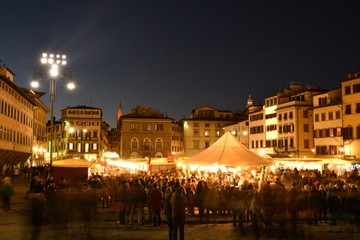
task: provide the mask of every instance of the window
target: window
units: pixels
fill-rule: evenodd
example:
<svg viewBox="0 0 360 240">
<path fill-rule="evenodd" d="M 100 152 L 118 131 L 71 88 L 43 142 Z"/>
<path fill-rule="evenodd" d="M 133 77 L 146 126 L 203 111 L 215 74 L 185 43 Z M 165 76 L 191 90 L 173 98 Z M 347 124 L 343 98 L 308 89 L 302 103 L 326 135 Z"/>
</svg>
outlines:
<svg viewBox="0 0 360 240">
<path fill-rule="evenodd" d="M 315 114 L 315 122 L 319 122 L 319 114 Z"/>
<path fill-rule="evenodd" d="M 304 139 L 304 148 L 310 148 L 310 141 L 308 139 Z"/>
<path fill-rule="evenodd" d="M 278 114 L 278 120 L 281 121 L 282 119 L 282 114 Z"/>
<path fill-rule="evenodd" d="M 137 138 L 132 138 L 131 141 L 131 149 L 138 149 L 139 144 L 138 146 L 138 144 L 139 142 Z"/>
<path fill-rule="evenodd" d="M 303 118 L 308 118 L 309 117 L 308 110 L 303 110 Z"/>
<path fill-rule="evenodd" d="M 360 84 L 354 84 L 353 87 L 353 93 L 357 93 L 360 92 Z"/>
<path fill-rule="evenodd" d="M 69 149 L 69 151 L 73 151 L 74 149 L 74 144 L 73 143 L 69 143 L 68 147 Z"/>
<path fill-rule="evenodd" d="M 356 103 L 356 113 L 360 113 L 360 103 Z"/>
<path fill-rule="evenodd" d="M 193 142 L 194 144 L 194 149 L 199 149 L 199 141 L 195 141 Z"/>
<path fill-rule="evenodd" d="M 143 141 L 143 150 L 151 150 L 151 143 L 149 138 L 145 138 Z"/>
<path fill-rule="evenodd" d="M 210 135 L 210 131 L 209 130 L 205 130 L 204 135 L 205 137 L 209 137 Z"/>
<path fill-rule="evenodd" d="M 209 147 L 210 146 L 210 142 L 206 141 L 204 143 L 204 147 L 205 149 Z"/>
<path fill-rule="evenodd" d="M 342 129 L 343 128 L 340 127 L 336 128 L 336 136 L 342 136 Z"/>
<path fill-rule="evenodd" d="M 350 86 L 345 86 L 345 95 L 351 94 L 351 90 Z"/>
<path fill-rule="evenodd" d="M 89 152 L 89 143 L 85 143 L 85 147 L 84 150 L 85 152 Z"/>
<path fill-rule="evenodd" d="M 353 127 L 350 126 L 343 129 L 343 139 L 345 140 L 349 140 L 353 139 Z"/>
<path fill-rule="evenodd" d="M 146 122 L 143 126 L 143 131 L 151 131 L 151 128 L 152 130 L 151 124 L 147 123 Z"/>
<path fill-rule="evenodd" d="M 333 120 L 333 112 L 328 112 L 328 120 Z"/>
<path fill-rule="evenodd" d="M 335 115 L 336 119 L 340 119 L 341 118 L 341 114 L 340 110 L 339 110 L 335 112 L 336 114 Z"/>
<path fill-rule="evenodd" d="M 155 142 L 155 146 L 157 150 L 163 149 L 163 142 L 161 138 L 157 138 Z"/>
<path fill-rule="evenodd" d="M 293 148 L 294 146 L 294 140 L 295 139 L 291 138 L 290 139 L 289 147 Z"/>
<path fill-rule="evenodd" d="M 286 120 L 287 120 L 287 113 L 284 113 L 283 119 Z"/>
<path fill-rule="evenodd" d="M 199 130 L 194 130 L 194 136 L 197 137 L 200 135 L 199 132 Z"/>
<path fill-rule="evenodd" d="M 209 123 L 205 123 L 204 126 L 206 127 L 210 127 L 210 124 Z"/>
<path fill-rule="evenodd" d="M 360 139 L 360 126 L 357 126 L 356 131 L 357 135 L 357 139 Z"/>
<path fill-rule="evenodd" d="M 156 131 L 163 131 L 163 124 L 155 124 L 154 129 Z"/>
<path fill-rule="evenodd" d="M 199 123 L 194 123 L 194 127 L 199 127 Z"/>
<path fill-rule="evenodd" d="M 293 112 L 289 112 L 289 119 L 293 119 Z"/>
<path fill-rule="evenodd" d="M 304 132 L 309 132 L 309 124 L 304 124 L 303 127 L 304 128 Z"/>
<path fill-rule="evenodd" d="M 280 139 L 278 141 L 278 146 L 279 148 L 283 148 L 283 141 L 284 140 Z"/>
<path fill-rule="evenodd" d="M 348 114 L 346 115 L 351 114 L 351 106 L 352 105 L 348 104 L 346 105 L 345 106 L 345 114 Z"/>
<path fill-rule="evenodd" d="M 139 131 L 139 124 L 137 123 L 131 123 L 130 126 L 130 130 L 133 131 Z"/>
<path fill-rule="evenodd" d="M 327 98 L 325 97 L 321 98 L 319 98 L 318 101 L 319 106 L 323 106 L 327 104 Z"/>
<path fill-rule="evenodd" d="M 326 121 L 326 114 L 325 113 L 321 113 L 321 121 Z"/>
<path fill-rule="evenodd" d="M 77 152 L 81 152 L 82 151 L 81 144 L 82 143 L 77 143 Z"/>
</svg>

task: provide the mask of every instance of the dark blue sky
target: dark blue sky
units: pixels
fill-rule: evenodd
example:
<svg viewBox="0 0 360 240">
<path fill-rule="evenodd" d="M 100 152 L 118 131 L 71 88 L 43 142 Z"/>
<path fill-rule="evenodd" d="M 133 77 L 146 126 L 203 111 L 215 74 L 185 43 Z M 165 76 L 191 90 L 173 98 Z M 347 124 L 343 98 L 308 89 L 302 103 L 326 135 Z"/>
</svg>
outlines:
<svg viewBox="0 0 360 240">
<path fill-rule="evenodd" d="M 58 81 L 54 115 L 60 118 L 60 110 L 68 106 L 85 105 L 102 108 L 105 121 L 115 128 L 117 109 L 121 101 L 125 115 L 138 105 L 151 107 L 167 114 L 177 120 L 189 114 L 195 106 L 207 105 L 224 110 L 244 109 L 249 94 L 256 103 L 261 103 L 265 97 L 273 95 L 293 81 L 309 84 L 317 84 L 324 89 L 332 89 L 340 86 L 340 82 L 346 78 L 349 71 L 360 71 L 360 30 L 359 5 L 356 1 L 226 1 L 197 0 L 193 1 L 119 0 L 64 0 L 60 1 L 36 0 L 13 0 L 2 4 L 0 50 L 0 60 L 16 74 L 14 83 L 28 88 L 35 68 L 40 65 L 39 59 L 42 52 L 62 53 L 68 55 L 68 66 L 77 85 L 76 92 L 68 92 L 63 84 Z M 49 106 L 49 98 L 47 94 L 41 99 Z M 43 91 L 48 91 L 48 82 L 44 81 Z"/>
</svg>

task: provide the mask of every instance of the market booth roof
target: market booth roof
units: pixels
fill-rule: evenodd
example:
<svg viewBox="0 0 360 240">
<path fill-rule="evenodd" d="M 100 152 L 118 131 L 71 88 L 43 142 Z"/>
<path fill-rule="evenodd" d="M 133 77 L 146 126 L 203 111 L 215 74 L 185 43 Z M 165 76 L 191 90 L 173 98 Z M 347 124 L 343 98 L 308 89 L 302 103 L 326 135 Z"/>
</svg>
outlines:
<svg viewBox="0 0 360 240">
<path fill-rule="evenodd" d="M 187 164 L 212 165 L 216 164 L 228 166 L 266 166 L 274 164 L 271 160 L 268 160 L 252 152 L 246 147 L 242 144 L 228 131 L 209 147 L 201 152 L 187 159 L 182 163 Z"/>
<path fill-rule="evenodd" d="M 66 159 L 64 160 L 59 160 L 53 161 L 52 165 L 55 167 L 64 167 L 83 168 L 88 168 L 92 166 L 93 164 L 97 164 L 95 163 L 93 163 L 86 160 L 80 159 Z"/>
</svg>

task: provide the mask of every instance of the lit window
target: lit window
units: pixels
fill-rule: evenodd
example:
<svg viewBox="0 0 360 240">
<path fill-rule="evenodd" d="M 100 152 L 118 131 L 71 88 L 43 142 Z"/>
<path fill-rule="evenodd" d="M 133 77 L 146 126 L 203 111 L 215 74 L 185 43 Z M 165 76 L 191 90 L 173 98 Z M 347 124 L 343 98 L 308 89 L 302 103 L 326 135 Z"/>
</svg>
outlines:
<svg viewBox="0 0 360 240">
<path fill-rule="evenodd" d="M 77 143 L 77 152 L 81 152 L 81 143 Z"/>
<path fill-rule="evenodd" d="M 204 135 L 207 137 L 211 136 L 210 135 L 210 131 L 209 130 L 205 130 Z"/>
<path fill-rule="evenodd" d="M 84 151 L 87 152 L 89 152 L 89 143 L 85 143 L 85 147 Z"/>
</svg>

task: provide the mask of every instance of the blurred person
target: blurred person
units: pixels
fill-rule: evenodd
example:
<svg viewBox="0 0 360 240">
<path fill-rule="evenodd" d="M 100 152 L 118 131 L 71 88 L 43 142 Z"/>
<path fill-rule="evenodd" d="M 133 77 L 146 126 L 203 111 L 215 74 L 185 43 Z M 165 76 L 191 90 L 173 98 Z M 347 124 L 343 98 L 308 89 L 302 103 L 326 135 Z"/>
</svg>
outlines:
<svg viewBox="0 0 360 240">
<path fill-rule="evenodd" d="M 158 185 L 157 183 L 153 183 L 153 188 L 149 193 L 149 209 L 153 216 L 153 224 L 155 228 L 158 227 L 160 227 L 161 223 L 161 217 L 160 213 L 162 209 L 162 194 L 158 187 Z"/>
<path fill-rule="evenodd" d="M 45 191 L 47 203 L 47 207 L 48 207 L 50 215 L 51 214 L 53 214 L 55 210 L 55 195 L 56 193 L 55 184 L 53 176 L 49 175 L 48 179 L 45 182 Z"/>
<path fill-rule="evenodd" d="M 301 193 L 297 187 L 295 182 L 294 182 L 291 187 L 287 190 L 285 202 L 286 210 L 290 217 L 290 221 L 292 226 L 292 234 L 295 235 L 297 230 L 297 222 L 299 207 L 300 195 Z"/>
<path fill-rule="evenodd" d="M 31 238 L 32 240 L 39 239 L 40 239 L 40 234 L 41 226 L 43 226 L 45 222 L 44 223 L 45 205 L 46 201 L 45 188 L 43 183 L 41 179 L 36 175 L 33 179 L 32 183 L 29 185 L 31 186 L 30 191 L 30 196 L 29 201 L 30 199 L 31 213 L 31 222 L 33 226 L 33 229 Z"/>
<path fill-rule="evenodd" d="M 110 187 L 111 189 L 110 183 L 108 179 L 105 179 L 102 185 L 101 191 L 100 192 L 101 204 L 102 208 L 104 208 L 106 204 L 107 209 L 108 208 L 110 207 L 110 198 L 111 194 Z"/>
<path fill-rule="evenodd" d="M 86 182 L 82 186 L 82 191 L 80 194 L 78 201 L 78 205 L 83 223 L 83 232 L 88 238 L 90 235 L 90 231 L 91 227 L 90 226 L 92 218 L 93 211 L 92 210 L 93 206 L 92 195 L 90 187 Z"/>
<path fill-rule="evenodd" d="M 125 224 L 125 214 L 127 207 L 129 203 L 129 190 L 128 185 L 124 179 L 123 181 L 121 181 L 120 185 L 116 187 L 115 199 L 116 213 L 116 220 L 118 224 Z"/>
<path fill-rule="evenodd" d="M 187 203 L 187 199 L 185 195 L 184 189 L 181 187 L 177 187 L 171 199 L 172 212 L 173 228 L 172 240 L 177 240 L 178 238 L 178 231 L 179 233 L 179 240 L 184 240 L 185 234 L 184 228 L 185 224 L 186 211 Z"/>
<path fill-rule="evenodd" d="M 145 190 L 143 186 L 140 184 L 140 180 L 136 179 L 131 187 L 130 187 L 129 191 L 130 203 L 129 201 L 130 207 L 129 226 L 132 227 L 133 225 L 133 220 L 135 212 L 137 212 L 137 220 L 138 226 L 143 226 L 143 210 L 144 198 L 146 198 Z"/>
<path fill-rule="evenodd" d="M 11 199 L 15 192 L 14 193 L 14 188 L 11 183 L 11 178 L 9 177 L 5 177 L 3 180 L 3 184 L 0 191 L 1 193 L 1 198 L 3 202 L 3 207 L 5 212 L 8 212 L 10 209 L 10 205 Z"/>
<path fill-rule="evenodd" d="M 172 187 L 168 187 L 165 192 L 164 197 L 165 206 L 166 210 L 166 219 L 168 226 L 168 234 L 169 240 L 172 240 L 173 231 L 173 227 L 172 212 L 171 199 L 173 194 L 173 190 Z"/>
</svg>

